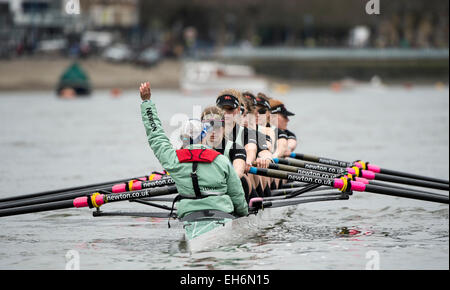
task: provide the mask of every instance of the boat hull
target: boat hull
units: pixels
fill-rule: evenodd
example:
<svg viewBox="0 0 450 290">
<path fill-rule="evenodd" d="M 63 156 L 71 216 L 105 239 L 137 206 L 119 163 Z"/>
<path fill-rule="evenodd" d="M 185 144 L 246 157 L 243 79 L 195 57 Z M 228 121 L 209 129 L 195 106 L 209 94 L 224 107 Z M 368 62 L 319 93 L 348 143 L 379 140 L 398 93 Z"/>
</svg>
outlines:
<svg viewBox="0 0 450 290">
<path fill-rule="evenodd" d="M 259 211 L 255 214 L 251 214 L 245 217 L 242 217 L 231 219 L 226 218 L 212 221 L 198 221 L 184 222 L 185 234 L 185 239 L 187 243 L 187 248 L 189 252 L 193 253 L 213 250 L 225 246 L 235 245 L 246 241 L 249 237 L 258 233 L 262 228 L 271 226 L 281 219 L 288 208 L 268 208 Z"/>
</svg>

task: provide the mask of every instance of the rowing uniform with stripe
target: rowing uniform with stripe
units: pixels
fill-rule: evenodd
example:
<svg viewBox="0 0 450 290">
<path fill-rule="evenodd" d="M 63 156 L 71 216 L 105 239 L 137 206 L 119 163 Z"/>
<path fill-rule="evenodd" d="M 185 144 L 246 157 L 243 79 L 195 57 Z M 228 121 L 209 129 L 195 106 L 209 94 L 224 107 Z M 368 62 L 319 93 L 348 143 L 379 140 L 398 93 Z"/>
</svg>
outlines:
<svg viewBox="0 0 450 290">
<path fill-rule="evenodd" d="M 276 144 L 276 137 L 273 141 L 271 137 L 272 136 L 266 135 L 264 128 L 266 127 L 262 126 L 256 125 L 256 131 L 260 134 L 265 138 L 266 142 L 267 143 L 271 145 L 270 148 L 272 149 L 270 150 L 273 154 L 273 148 L 275 148 Z"/>
<path fill-rule="evenodd" d="M 240 216 L 248 215 L 248 208 L 240 180 L 230 162 L 225 156 L 219 155 L 210 163 L 205 163 L 199 162 L 196 169 L 196 173 L 198 178 L 198 185 L 204 198 L 196 199 L 196 195 L 193 186 L 193 181 L 191 177 L 192 169 L 192 163 L 180 161 L 176 151 L 170 142 L 163 129 L 154 104 L 151 100 L 141 103 L 141 113 L 149 144 L 156 157 L 167 172 L 169 172 L 176 185 L 179 194 L 187 198 L 179 201 L 177 205 L 177 216 L 181 218 L 195 211 L 210 210 L 217 210 L 229 213 L 234 213 Z M 187 150 L 204 149 L 210 149 L 209 146 L 198 144 L 187 146 Z"/>
<path fill-rule="evenodd" d="M 289 140 L 291 139 L 293 140 L 297 140 L 297 138 L 295 134 L 291 131 L 286 129 L 285 131 L 287 136 L 288 141 Z"/>
<path fill-rule="evenodd" d="M 257 144 L 257 153 L 258 153 L 264 150 L 269 150 L 266 142 L 266 138 L 264 134 L 258 134 L 258 132 L 252 129 L 241 126 L 236 124 L 226 138 L 234 142 L 242 147 L 250 143 Z"/>
<path fill-rule="evenodd" d="M 277 147 L 277 143 L 278 139 L 288 139 L 289 137 L 285 130 L 280 129 L 275 126 L 271 125 L 268 124 L 268 127 L 272 128 L 273 132 L 274 130 L 275 140 L 273 141 L 272 152 L 272 153 L 276 151 Z"/>
<path fill-rule="evenodd" d="M 223 139 L 220 148 L 214 148 L 214 151 L 215 150 L 222 154 L 229 159 L 232 164 L 234 160 L 239 159 L 246 161 L 247 155 L 244 147 L 241 146 L 236 143 L 231 141 L 224 138 Z"/>
</svg>

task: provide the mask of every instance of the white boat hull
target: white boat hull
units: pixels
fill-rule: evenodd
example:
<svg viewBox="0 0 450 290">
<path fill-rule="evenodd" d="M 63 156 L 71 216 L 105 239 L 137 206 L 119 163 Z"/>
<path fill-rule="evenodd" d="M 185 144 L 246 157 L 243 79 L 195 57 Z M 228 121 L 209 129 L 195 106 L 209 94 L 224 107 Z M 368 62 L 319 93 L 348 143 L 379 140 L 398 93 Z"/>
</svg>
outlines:
<svg viewBox="0 0 450 290">
<path fill-rule="evenodd" d="M 282 208 L 269 208 L 259 211 L 256 215 L 252 214 L 248 216 L 234 219 L 227 222 L 209 231 L 194 238 L 190 239 L 186 233 L 185 235 L 185 239 L 187 243 L 187 250 L 192 253 L 206 251 L 229 245 L 237 244 L 246 241 L 250 236 L 259 232 L 262 228 L 271 226 L 285 216 L 284 213 L 288 210 L 287 206 Z M 218 221 L 211 221 L 212 224 Z"/>
</svg>

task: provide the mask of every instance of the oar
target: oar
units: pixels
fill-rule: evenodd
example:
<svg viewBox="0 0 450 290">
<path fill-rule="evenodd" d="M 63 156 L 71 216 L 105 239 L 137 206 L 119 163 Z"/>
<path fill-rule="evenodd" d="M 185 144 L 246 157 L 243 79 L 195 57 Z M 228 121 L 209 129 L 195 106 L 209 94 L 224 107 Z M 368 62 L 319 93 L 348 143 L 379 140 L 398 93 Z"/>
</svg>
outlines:
<svg viewBox="0 0 450 290">
<path fill-rule="evenodd" d="M 306 186 L 294 188 L 283 189 L 271 190 L 271 196 L 274 197 L 279 196 L 283 196 L 287 198 L 291 198 L 307 192 L 315 191 L 319 191 L 323 189 L 318 187 L 320 187 L 320 185 L 314 184 L 306 184 Z"/>
<path fill-rule="evenodd" d="M 268 200 L 265 198 L 252 198 L 249 203 L 249 212 L 257 212 L 259 209 L 273 207 L 271 208 L 280 207 L 291 206 L 301 204 L 314 202 L 343 200 L 347 200 L 349 199 L 348 195 L 337 193 L 333 194 L 326 194 L 314 196 L 302 196 L 295 198 L 279 200 Z"/>
<path fill-rule="evenodd" d="M 0 199 L 0 203 L 10 201 L 30 198 L 39 197 L 55 194 L 85 190 L 101 188 L 101 187 L 110 186 L 123 182 L 128 182 L 134 180 L 138 180 L 143 181 L 148 180 L 152 180 L 154 176 L 162 174 L 155 172 L 148 176 L 143 176 L 131 178 L 127 178 L 111 181 L 80 186 L 60 189 L 54 190 L 45 191 L 41 192 L 22 195 L 14 196 L 9 197 Z"/>
<path fill-rule="evenodd" d="M 407 190 L 377 186 L 377 185 L 366 184 L 359 182 L 350 180 L 347 178 L 337 178 L 333 179 L 327 178 L 315 177 L 294 173 L 269 169 L 264 169 L 252 167 L 248 173 L 270 177 L 284 179 L 323 185 L 337 188 L 342 191 L 351 191 L 368 192 L 388 195 L 401 197 L 449 204 L 449 197 L 444 195 L 439 195 L 432 193 L 424 193 L 414 192 Z"/>
<path fill-rule="evenodd" d="M 170 178 L 162 178 L 164 179 L 143 182 L 139 181 L 129 181 L 126 185 L 121 183 L 116 185 L 90 189 L 91 190 L 83 190 L 79 191 L 62 193 L 39 197 L 31 198 L 20 200 L 9 201 L 0 203 L 0 209 L 10 208 L 31 205 L 51 202 L 60 201 L 71 199 L 92 193 L 94 191 L 111 191 L 114 193 L 118 193 L 132 190 L 136 190 L 152 188 L 164 186 L 169 185 L 173 185 L 174 181 Z"/>
<path fill-rule="evenodd" d="M 270 163 L 269 165 L 269 169 L 279 170 L 292 172 L 306 175 L 313 176 L 328 178 L 336 178 L 345 175 L 347 172 L 344 171 L 343 173 L 339 174 L 330 173 L 322 171 L 306 169 L 299 167 L 294 166 L 275 163 Z M 361 181 L 362 183 L 363 178 L 359 178 L 358 176 L 356 181 Z M 278 159 L 277 162 L 279 162 Z"/>
<path fill-rule="evenodd" d="M 175 184 L 172 178 L 165 178 L 158 180 L 140 182 L 142 181 L 132 181 L 128 182 L 126 187 L 123 183 L 117 185 L 100 187 L 101 188 L 95 188 L 88 190 L 84 190 L 72 192 L 68 192 L 43 196 L 18 200 L 9 201 L 0 203 L 0 209 L 19 207 L 39 204 L 66 200 L 71 199 L 89 194 L 95 191 L 100 191 L 113 192 L 114 194 L 129 191 L 131 186 L 131 190 L 137 190 L 153 188 L 171 185 Z M 133 184 L 129 186 L 129 184 Z"/>
<path fill-rule="evenodd" d="M 315 163 L 306 162 L 299 160 L 293 159 L 273 158 L 273 161 L 278 164 L 280 164 L 298 167 L 313 170 L 324 172 L 341 175 L 347 174 L 347 172 L 346 168 L 339 167 L 326 165 Z"/>
<path fill-rule="evenodd" d="M 429 181 L 439 183 L 449 184 L 449 180 L 440 179 L 438 178 L 425 176 L 404 172 L 381 168 L 379 166 L 368 163 L 370 162 L 359 161 L 351 162 L 338 160 L 299 153 L 291 153 L 290 157 L 293 158 L 313 162 L 329 165 L 341 167 L 349 167 L 356 166 L 362 169 L 366 169 L 376 173 L 382 173 L 382 174 L 398 176 L 409 178 Z"/>
<path fill-rule="evenodd" d="M 176 185 L 164 187 L 123 193 L 113 194 L 109 194 L 93 193 L 88 196 L 78 197 L 72 200 L 59 201 L 41 204 L 5 209 L 0 210 L 0 217 L 32 213 L 72 208 L 80 208 L 84 207 L 97 208 L 106 203 L 137 199 L 165 195 L 169 195 L 177 192 Z"/>
<path fill-rule="evenodd" d="M 340 175 L 344 175 L 349 173 L 357 177 L 361 177 L 370 180 L 376 179 L 377 180 L 398 183 L 415 186 L 425 187 L 430 188 L 444 190 L 449 190 L 449 185 L 447 184 L 409 178 L 397 176 L 393 176 L 379 173 L 375 173 L 371 171 L 361 169 L 355 166 L 351 168 L 345 168 L 327 165 L 310 163 L 304 162 L 299 160 L 291 159 L 284 159 L 274 158 L 273 161 L 277 163 L 319 171 L 331 173 Z"/>
<path fill-rule="evenodd" d="M 293 166 L 273 163 L 269 163 L 269 169 L 273 169 L 297 173 L 310 176 L 316 176 L 326 178 L 339 178 L 344 175 L 334 174 L 313 170 L 309 170 Z M 371 184 L 381 186 L 407 190 L 425 193 L 427 192 L 393 185 L 366 179 L 367 178 L 356 177 L 351 174 L 349 176 L 352 180 L 361 182 L 367 184 Z"/>
</svg>

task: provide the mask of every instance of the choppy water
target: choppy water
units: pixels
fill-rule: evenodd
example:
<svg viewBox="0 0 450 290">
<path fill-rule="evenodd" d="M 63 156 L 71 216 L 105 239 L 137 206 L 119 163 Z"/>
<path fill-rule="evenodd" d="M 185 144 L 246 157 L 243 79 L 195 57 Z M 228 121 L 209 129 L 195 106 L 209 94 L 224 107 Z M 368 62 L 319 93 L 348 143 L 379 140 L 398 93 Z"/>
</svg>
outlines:
<svg viewBox="0 0 450 290">
<path fill-rule="evenodd" d="M 185 252 L 182 237 L 183 229 L 174 221 L 170 230 L 162 219 L 115 217 L 93 218 L 87 209 L 75 209 L 0 218 L 0 269 L 64 269 L 73 259 L 73 252 L 78 253 L 80 269 L 363 269 L 373 264 L 375 254 L 381 269 L 449 269 L 449 207 L 444 205 L 358 192 L 350 200 L 302 205 L 288 211 L 286 216 L 273 227 L 265 229 L 238 245 L 224 247 L 215 251 L 190 255 Z M 107 92 L 98 92 L 90 99 L 62 100 L 47 92 L 4 93 L 0 94 L 0 198 L 10 196 L 142 175 L 161 168 L 147 145 L 139 109 L 139 96 L 134 92 L 127 92 L 120 98 L 111 98 Z M 391 87 L 384 89 L 359 88 L 335 93 L 327 88 L 296 88 L 281 97 L 296 114 L 289 126 L 301 139 L 299 151 L 344 160 L 365 159 L 383 167 L 449 179 L 449 105 L 448 88 L 418 87 L 408 90 L 402 87 Z M 193 106 L 214 104 L 214 96 L 184 96 L 176 91 L 156 91 L 152 94 L 169 135 L 176 128 L 169 125 L 175 113 L 191 115 Z M 147 210 L 145 206 L 124 202 L 104 206 L 105 209 Z M 342 227 L 361 229 L 361 234 L 352 237 L 338 234 Z"/>
</svg>

